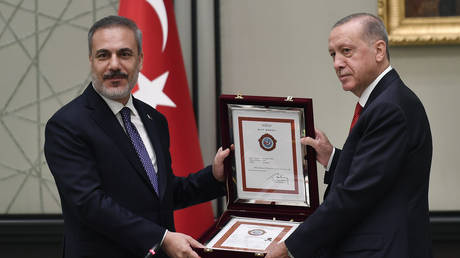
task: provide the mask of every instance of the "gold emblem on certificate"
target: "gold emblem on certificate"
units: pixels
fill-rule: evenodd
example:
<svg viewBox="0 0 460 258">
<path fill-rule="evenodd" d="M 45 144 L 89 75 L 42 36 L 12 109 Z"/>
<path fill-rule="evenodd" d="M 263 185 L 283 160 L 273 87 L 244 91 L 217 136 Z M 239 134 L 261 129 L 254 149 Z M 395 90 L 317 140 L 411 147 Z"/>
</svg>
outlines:
<svg viewBox="0 0 460 258">
<path fill-rule="evenodd" d="M 262 149 L 266 151 L 270 151 L 275 150 L 277 141 L 276 140 L 273 136 L 268 133 L 264 133 L 258 140 L 259 144 Z"/>
<path fill-rule="evenodd" d="M 251 229 L 253 230 L 249 230 L 248 233 L 250 235 L 256 236 L 260 236 L 266 233 L 266 231 L 262 229 Z"/>
</svg>

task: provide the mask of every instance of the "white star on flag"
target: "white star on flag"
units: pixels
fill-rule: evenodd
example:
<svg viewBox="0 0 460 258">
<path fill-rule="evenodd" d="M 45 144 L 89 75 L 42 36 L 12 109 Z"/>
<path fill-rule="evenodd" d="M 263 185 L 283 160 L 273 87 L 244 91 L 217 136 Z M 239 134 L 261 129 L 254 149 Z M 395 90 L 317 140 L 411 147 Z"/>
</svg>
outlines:
<svg viewBox="0 0 460 258">
<path fill-rule="evenodd" d="M 175 103 L 163 92 L 164 87 L 169 74 L 169 70 L 158 77 L 151 81 L 145 76 L 141 73 L 139 73 L 138 84 L 139 88 L 133 95 L 137 98 L 145 102 L 154 108 L 158 105 L 165 106 L 176 107 Z"/>
</svg>

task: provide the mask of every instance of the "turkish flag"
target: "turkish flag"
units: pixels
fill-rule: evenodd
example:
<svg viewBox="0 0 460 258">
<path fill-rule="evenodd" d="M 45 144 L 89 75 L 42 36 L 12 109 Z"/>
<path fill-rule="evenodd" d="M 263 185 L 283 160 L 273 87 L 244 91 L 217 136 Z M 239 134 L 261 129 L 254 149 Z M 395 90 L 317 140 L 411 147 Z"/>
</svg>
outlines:
<svg viewBox="0 0 460 258">
<path fill-rule="evenodd" d="M 143 49 L 144 57 L 142 70 L 139 75 L 138 83 L 133 90 L 134 96 L 149 104 L 166 116 L 169 125 L 171 145 L 170 150 L 172 158 L 172 167 L 176 176 L 184 176 L 203 168 L 203 164 L 194 114 L 190 97 L 175 20 L 173 4 L 171 0 L 121 0 L 119 6 L 119 15 L 129 18 L 136 22 L 143 34 Z M 199 237 L 202 233 L 212 225 L 214 220 L 211 203 L 209 202 L 180 210 L 175 212 L 175 223 L 177 231 L 185 233 L 195 238 Z"/>
</svg>

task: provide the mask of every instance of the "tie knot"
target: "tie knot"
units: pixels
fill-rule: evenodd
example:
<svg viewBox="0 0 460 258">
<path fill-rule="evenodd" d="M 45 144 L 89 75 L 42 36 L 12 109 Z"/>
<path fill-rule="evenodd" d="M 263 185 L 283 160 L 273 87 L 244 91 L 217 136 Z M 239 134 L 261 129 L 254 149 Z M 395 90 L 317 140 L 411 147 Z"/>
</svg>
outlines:
<svg viewBox="0 0 460 258">
<path fill-rule="evenodd" d="M 131 112 L 129 108 L 127 107 L 123 107 L 120 111 L 121 116 L 126 119 L 129 120 L 130 120 Z"/>
<path fill-rule="evenodd" d="M 362 107 L 359 103 L 359 101 L 356 105 L 355 110 L 352 121 L 350 128 L 350 133 L 351 131 L 358 119 L 361 112 L 363 108 Z"/>
<path fill-rule="evenodd" d="M 354 116 L 359 116 L 363 108 L 359 103 L 359 102 L 356 104 Z"/>
</svg>

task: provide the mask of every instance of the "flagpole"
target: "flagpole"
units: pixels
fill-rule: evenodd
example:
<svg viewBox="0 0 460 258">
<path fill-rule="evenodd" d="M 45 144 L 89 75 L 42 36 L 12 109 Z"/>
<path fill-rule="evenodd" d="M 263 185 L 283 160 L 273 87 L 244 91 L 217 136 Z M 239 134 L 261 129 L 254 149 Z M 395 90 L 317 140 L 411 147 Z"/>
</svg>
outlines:
<svg viewBox="0 0 460 258">
<path fill-rule="evenodd" d="M 216 148 L 219 148 L 221 145 L 221 134 L 219 129 L 220 127 L 220 118 L 219 101 L 219 97 L 221 94 L 222 83 L 221 78 L 221 53 L 220 30 L 220 0 L 214 0 L 214 35 L 215 43 L 214 41 L 215 51 L 215 94 L 216 98 L 215 103 L 216 117 L 215 122 L 216 120 Z M 217 217 L 221 216 L 223 212 L 223 206 L 224 204 L 223 197 L 220 198 L 217 198 Z"/>
<path fill-rule="evenodd" d="M 198 75 L 199 71 L 198 54 L 198 41 L 197 37 L 198 33 L 197 26 L 197 4 L 196 0 L 191 0 L 191 29 L 192 31 L 191 36 L 191 40 L 192 48 L 191 46 L 192 58 L 192 99 L 193 107 L 195 114 L 196 124 L 199 132 L 199 80 Z"/>
</svg>

